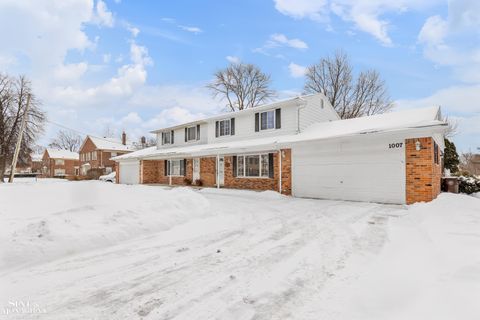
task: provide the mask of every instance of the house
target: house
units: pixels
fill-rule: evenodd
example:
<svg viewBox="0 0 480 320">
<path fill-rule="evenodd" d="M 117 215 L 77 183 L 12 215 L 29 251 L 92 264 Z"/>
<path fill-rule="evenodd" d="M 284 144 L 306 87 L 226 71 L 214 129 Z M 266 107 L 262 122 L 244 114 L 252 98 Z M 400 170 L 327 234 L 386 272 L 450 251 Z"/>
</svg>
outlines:
<svg viewBox="0 0 480 320">
<path fill-rule="evenodd" d="M 63 177 L 75 175 L 79 175 L 79 157 L 78 153 L 66 150 L 62 150 L 47 148 L 44 152 L 42 159 L 42 176 L 47 177 Z"/>
<path fill-rule="evenodd" d="M 86 137 L 81 146 L 79 151 L 80 159 L 80 175 L 86 175 L 90 169 L 99 169 L 104 175 L 115 171 L 115 161 L 110 160 L 111 158 L 129 153 L 135 150 L 135 147 L 131 144 L 127 144 L 127 138 L 125 132 L 123 132 L 121 140 L 110 138 L 102 138 L 89 135 Z"/>
<path fill-rule="evenodd" d="M 43 156 L 42 154 L 32 154 L 31 157 L 31 172 L 34 173 L 40 173 L 42 172 Z"/>
<path fill-rule="evenodd" d="M 341 120 L 323 94 L 314 94 L 295 98 L 154 131 L 157 136 L 157 146 L 113 158 L 119 165 L 117 169 L 117 183 L 128 183 L 183 185 L 192 183 L 204 186 L 259 190 L 271 190 L 298 197 L 364 201 L 400 204 L 433 200 L 440 191 L 440 180 L 442 172 L 443 136 L 446 128 L 439 107 L 395 112 L 353 119 Z"/>
</svg>

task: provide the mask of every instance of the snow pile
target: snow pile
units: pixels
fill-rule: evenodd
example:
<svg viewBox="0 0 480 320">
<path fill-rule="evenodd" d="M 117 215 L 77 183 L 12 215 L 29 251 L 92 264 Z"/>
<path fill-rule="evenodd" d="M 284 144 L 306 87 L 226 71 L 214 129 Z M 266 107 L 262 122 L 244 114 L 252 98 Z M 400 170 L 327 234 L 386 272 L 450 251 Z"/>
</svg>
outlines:
<svg viewBox="0 0 480 320">
<path fill-rule="evenodd" d="M 333 319 L 446 319 L 477 319 L 480 314 L 480 307 L 478 300 L 480 293 L 480 200 L 469 196 L 445 193 L 432 202 L 416 204 L 409 207 L 408 214 L 400 218 L 391 220 L 389 224 L 389 240 L 384 248 L 373 264 L 362 270 L 359 281 L 347 286 L 336 292 L 338 296 L 332 308 L 341 315 Z M 345 305 L 349 305 L 348 310 L 344 309 Z"/>
<path fill-rule="evenodd" d="M 188 188 L 179 188 L 168 190 L 138 186 L 113 185 L 96 181 L 80 182 L 68 182 L 60 180 L 40 181 L 37 183 L 28 183 L 0 185 L 0 217 L 3 226 L 7 226 L 0 234 L 0 270 L 27 264 L 42 262 L 91 249 L 110 245 L 142 235 L 147 235 L 207 215 L 209 202 L 202 196 Z M 23 195 L 28 195 L 27 200 Z"/>
</svg>

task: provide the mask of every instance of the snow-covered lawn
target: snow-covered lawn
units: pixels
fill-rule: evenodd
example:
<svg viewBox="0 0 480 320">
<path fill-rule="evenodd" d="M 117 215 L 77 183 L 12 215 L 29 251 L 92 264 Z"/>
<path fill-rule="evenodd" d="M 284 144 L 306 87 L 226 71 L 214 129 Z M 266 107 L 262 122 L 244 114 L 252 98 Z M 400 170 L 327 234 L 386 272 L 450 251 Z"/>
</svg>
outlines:
<svg viewBox="0 0 480 320">
<path fill-rule="evenodd" d="M 480 200 L 470 196 L 443 194 L 434 202 L 406 207 L 376 204 L 289 198 L 274 193 L 225 190 L 128 186 L 97 182 L 71 182 L 55 180 L 23 181 L 12 185 L 0 184 L 0 319 L 315 319 L 478 319 L 480 312 Z M 45 313 L 1 315 L 7 311 L 14 312 L 11 302 L 29 302 Z"/>
</svg>

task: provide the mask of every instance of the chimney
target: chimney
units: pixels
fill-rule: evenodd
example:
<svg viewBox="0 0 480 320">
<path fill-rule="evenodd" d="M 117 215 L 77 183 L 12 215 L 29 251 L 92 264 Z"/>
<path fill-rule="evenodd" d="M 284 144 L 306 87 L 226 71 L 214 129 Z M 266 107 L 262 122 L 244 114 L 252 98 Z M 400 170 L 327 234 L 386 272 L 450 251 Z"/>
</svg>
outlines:
<svg viewBox="0 0 480 320">
<path fill-rule="evenodd" d="M 126 145 L 126 137 L 127 139 L 126 134 L 124 130 L 122 133 L 122 144 L 125 145 Z"/>
<path fill-rule="evenodd" d="M 144 147 L 145 149 L 146 144 L 146 140 L 145 136 L 142 136 L 140 141 L 143 149 Z"/>
</svg>

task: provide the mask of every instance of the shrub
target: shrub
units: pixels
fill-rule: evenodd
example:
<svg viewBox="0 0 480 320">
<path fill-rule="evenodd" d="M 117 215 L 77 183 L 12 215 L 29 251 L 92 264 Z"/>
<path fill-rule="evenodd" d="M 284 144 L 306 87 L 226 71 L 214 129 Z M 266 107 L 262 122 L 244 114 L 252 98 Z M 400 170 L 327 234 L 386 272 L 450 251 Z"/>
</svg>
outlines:
<svg viewBox="0 0 480 320">
<path fill-rule="evenodd" d="M 480 180 L 478 177 L 470 176 L 460 176 L 458 177 L 459 181 L 459 192 L 469 194 L 480 192 Z"/>
<path fill-rule="evenodd" d="M 200 179 L 196 179 L 194 183 L 195 183 L 196 186 L 202 186 L 203 185 L 203 181 Z"/>
<path fill-rule="evenodd" d="M 192 180 L 189 178 L 184 178 L 184 183 L 189 186 L 192 185 Z"/>
</svg>

